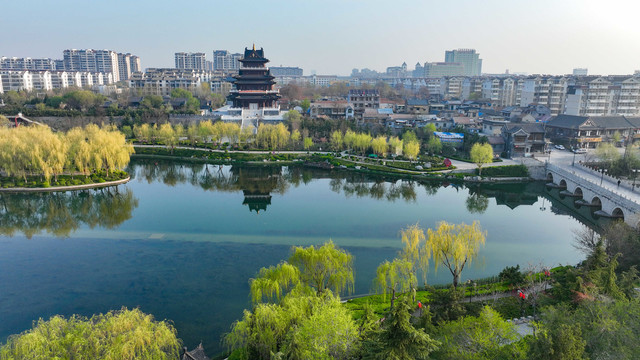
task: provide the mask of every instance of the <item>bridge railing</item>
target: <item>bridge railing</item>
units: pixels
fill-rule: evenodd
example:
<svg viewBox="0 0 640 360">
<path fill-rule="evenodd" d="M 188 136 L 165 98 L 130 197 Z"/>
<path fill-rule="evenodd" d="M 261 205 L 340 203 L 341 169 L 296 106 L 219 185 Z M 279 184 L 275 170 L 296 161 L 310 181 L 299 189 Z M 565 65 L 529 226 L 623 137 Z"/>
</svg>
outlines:
<svg viewBox="0 0 640 360">
<path fill-rule="evenodd" d="M 627 180 L 616 178 L 607 174 L 607 173 L 602 174 L 602 173 L 594 169 L 583 164 L 576 164 L 576 166 L 580 168 L 580 170 L 602 178 L 616 184 L 619 179 L 621 181 L 619 187 L 634 192 L 637 190 L 638 186 L 634 186 L 634 182 L 631 180 Z"/>
<path fill-rule="evenodd" d="M 555 172 L 557 174 L 565 177 L 569 180 L 579 184 L 583 184 L 584 187 L 604 197 L 606 197 L 610 200 L 631 210 L 631 209 L 640 210 L 640 196 L 636 197 L 632 197 L 618 191 L 616 191 L 616 186 L 611 186 L 608 182 L 601 185 L 584 176 L 580 175 L 576 170 L 571 170 L 559 167 L 559 166 L 547 163 L 547 171 Z"/>
</svg>

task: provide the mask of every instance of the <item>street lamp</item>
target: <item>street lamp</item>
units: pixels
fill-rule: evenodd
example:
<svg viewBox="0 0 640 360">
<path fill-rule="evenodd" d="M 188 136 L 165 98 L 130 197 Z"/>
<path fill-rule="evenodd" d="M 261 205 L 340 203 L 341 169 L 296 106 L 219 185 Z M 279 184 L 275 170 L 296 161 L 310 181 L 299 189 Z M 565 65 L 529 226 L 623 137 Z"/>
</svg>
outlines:
<svg viewBox="0 0 640 360">
<path fill-rule="evenodd" d="M 607 172 L 607 169 L 602 168 L 601 171 L 602 173 L 600 185 L 602 185 L 603 179 L 605 172 Z"/>
</svg>

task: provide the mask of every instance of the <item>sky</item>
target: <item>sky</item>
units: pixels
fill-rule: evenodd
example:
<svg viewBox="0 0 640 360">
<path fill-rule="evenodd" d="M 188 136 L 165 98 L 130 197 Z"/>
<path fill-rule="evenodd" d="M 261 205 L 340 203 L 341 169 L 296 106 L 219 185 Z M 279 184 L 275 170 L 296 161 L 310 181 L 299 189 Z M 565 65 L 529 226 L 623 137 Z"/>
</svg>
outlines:
<svg viewBox="0 0 640 360">
<path fill-rule="evenodd" d="M 348 75 L 354 67 L 383 71 L 389 66 L 398 66 L 405 61 L 412 70 L 416 63 L 444 61 L 444 51 L 466 47 L 476 49 L 483 61 L 482 73 L 505 73 L 552 74 L 569 74 L 573 68 L 586 67 L 590 74 L 631 74 L 640 68 L 640 24 L 637 20 L 640 2 L 632 0 L 458 0 L 448 1 L 414 0 L 272 0 L 182 1 L 118 0 L 0 0 L 3 34 L 0 38 L 0 56 L 62 58 L 63 49 L 107 49 L 140 55 L 142 67 L 174 67 L 174 52 L 206 52 L 208 60 L 212 60 L 212 51 L 218 49 L 240 52 L 253 44 L 264 49 L 271 66 L 300 66 L 306 74 Z"/>
</svg>

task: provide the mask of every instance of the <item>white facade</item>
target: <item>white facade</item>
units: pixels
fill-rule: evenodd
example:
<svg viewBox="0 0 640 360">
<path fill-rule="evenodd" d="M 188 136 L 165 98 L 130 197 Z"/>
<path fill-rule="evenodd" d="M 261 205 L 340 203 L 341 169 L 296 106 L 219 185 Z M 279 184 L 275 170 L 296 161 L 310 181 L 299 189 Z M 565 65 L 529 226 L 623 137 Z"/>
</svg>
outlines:
<svg viewBox="0 0 640 360">
<path fill-rule="evenodd" d="M 640 115 L 640 79 L 631 76 L 627 77 L 599 77 L 586 82 L 580 82 L 570 87 L 567 95 L 564 113 L 569 115 L 592 116 L 607 116 L 618 115 L 635 116 Z"/>
<path fill-rule="evenodd" d="M 116 52 L 109 50 L 97 50 L 87 49 L 85 50 L 69 49 L 63 51 L 65 71 L 82 71 L 95 72 L 112 73 L 114 81 L 120 81 L 120 75 L 118 54 Z"/>
<path fill-rule="evenodd" d="M 179 52 L 175 54 L 175 67 L 178 69 L 185 69 L 206 70 L 206 57 L 205 53 L 193 53 Z"/>
</svg>

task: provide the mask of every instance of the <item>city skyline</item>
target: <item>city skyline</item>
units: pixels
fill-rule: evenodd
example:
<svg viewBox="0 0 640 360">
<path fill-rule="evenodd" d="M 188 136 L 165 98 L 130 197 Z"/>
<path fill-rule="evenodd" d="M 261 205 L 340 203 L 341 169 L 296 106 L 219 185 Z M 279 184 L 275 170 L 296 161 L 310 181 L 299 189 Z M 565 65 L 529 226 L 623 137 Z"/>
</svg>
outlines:
<svg viewBox="0 0 640 360">
<path fill-rule="evenodd" d="M 26 1 L 3 4 L 7 14 L 30 13 L 30 18 L 6 17 L 5 29 L 18 29 L 0 43 L 0 56 L 60 59 L 64 49 L 104 49 L 138 54 L 144 68 L 173 67 L 175 52 L 204 52 L 211 62 L 213 50 L 226 49 L 235 54 L 254 44 L 259 48 L 264 48 L 272 66 L 300 66 L 306 73 L 349 75 L 353 68 L 367 68 L 383 72 L 388 67 L 407 63 L 412 70 L 416 62 L 443 62 L 445 51 L 462 48 L 476 49 L 483 60 L 483 73 L 522 72 L 532 74 L 570 74 L 574 68 L 589 68 L 589 74 L 631 74 L 640 68 L 640 48 L 635 41 L 640 34 L 633 18 L 640 5 L 630 1 L 610 1 L 606 3 L 572 0 L 560 2 L 545 0 L 529 4 L 497 0 L 484 2 L 459 1 L 455 4 L 445 4 L 429 1 L 400 1 L 391 5 L 381 1 L 279 1 L 277 5 L 244 1 L 221 3 L 198 2 L 178 7 L 173 3 L 142 0 L 134 3 L 117 0 L 103 3 L 63 0 L 53 5 L 40 1 Z M 62 22 L 62 18 L 75 20 Z"/>
</svg>

